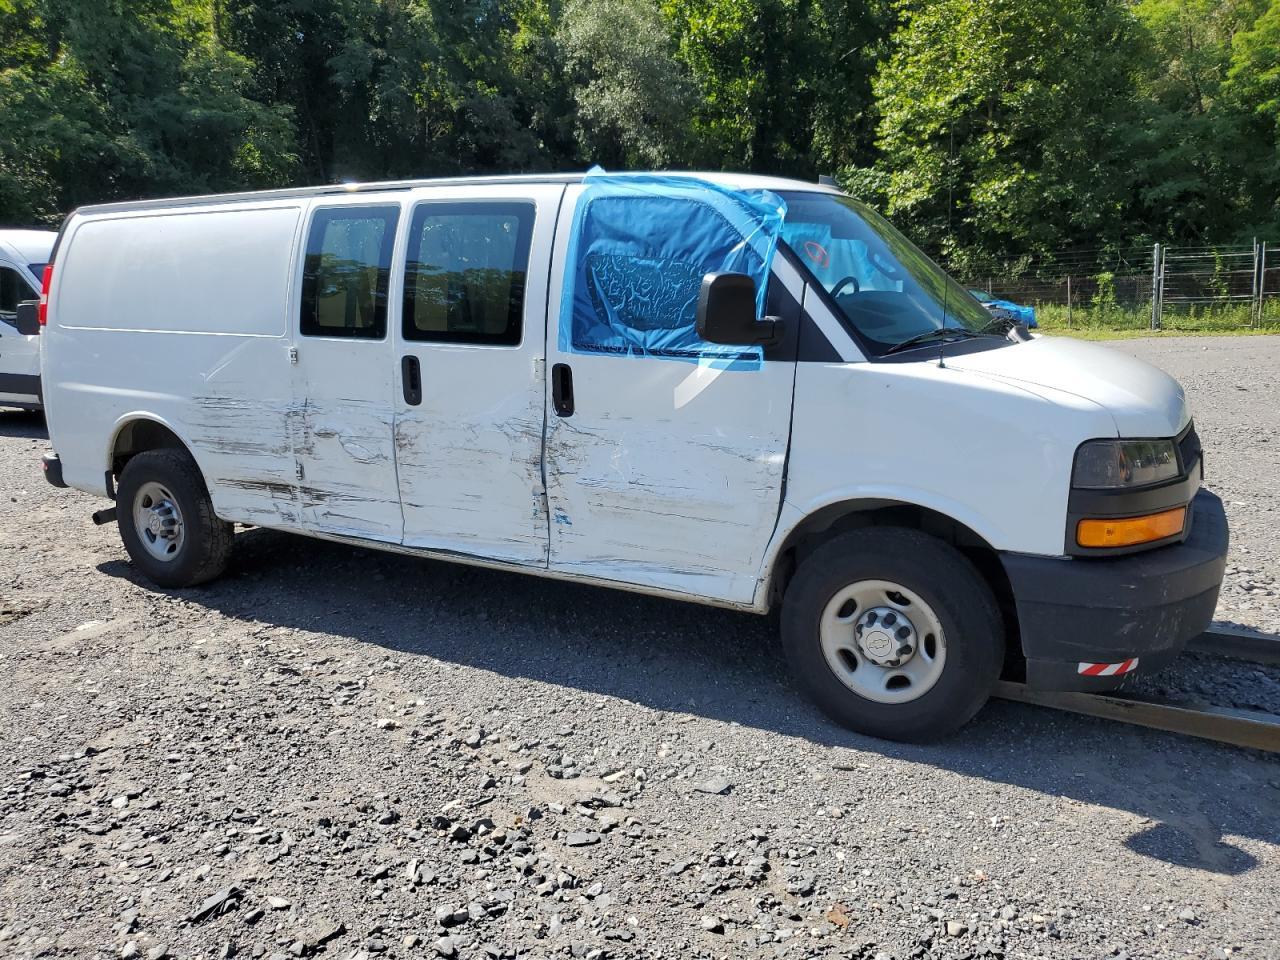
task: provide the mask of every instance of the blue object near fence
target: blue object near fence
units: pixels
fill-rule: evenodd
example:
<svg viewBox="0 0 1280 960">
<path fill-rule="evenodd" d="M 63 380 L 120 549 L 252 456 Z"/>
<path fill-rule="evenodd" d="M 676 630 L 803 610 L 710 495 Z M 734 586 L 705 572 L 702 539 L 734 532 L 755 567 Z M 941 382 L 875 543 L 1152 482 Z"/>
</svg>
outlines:
<svg viewBox="0 0 1280 960">
<path fill-rule="evenodd" d="M 714 271 L 748 274 L 756 283 L 758 316 L 764 313 L 767 281 L 787 208 L 782 198 L 767 190 L 738 191 L 692 177 L 588 173 L 574 215 L 558 338 L 562 352 L 665 358 L 740 368 L 761 363 L 762 349 L 707 343 L 696 332 L 696 309 L 703 276 Z"/>
</svg>

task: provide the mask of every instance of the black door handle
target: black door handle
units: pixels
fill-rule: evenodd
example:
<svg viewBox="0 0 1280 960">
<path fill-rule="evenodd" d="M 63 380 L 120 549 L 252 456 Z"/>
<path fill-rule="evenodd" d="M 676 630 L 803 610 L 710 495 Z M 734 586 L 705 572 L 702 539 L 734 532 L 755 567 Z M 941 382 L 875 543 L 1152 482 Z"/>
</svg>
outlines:
<svg viewBox="0 0 1280 960">
<path fill-rule="evenodd" d="M 563 418 L 571 417 L 575 411 L 572 372 L 570 367 L 563 363 L 556 363 L 552 369 L 552 395 L 553 407 L 557 415 Z"/>
<path fill-rule="evenodd" d="M 402 360 L 402 380 L 403 394 L 406 404 L 415 406 L 420 404 L 422 400 L 422 393 L 420 367 L 418 358 L 414 356 L 404 356 Z"/>
</svg>

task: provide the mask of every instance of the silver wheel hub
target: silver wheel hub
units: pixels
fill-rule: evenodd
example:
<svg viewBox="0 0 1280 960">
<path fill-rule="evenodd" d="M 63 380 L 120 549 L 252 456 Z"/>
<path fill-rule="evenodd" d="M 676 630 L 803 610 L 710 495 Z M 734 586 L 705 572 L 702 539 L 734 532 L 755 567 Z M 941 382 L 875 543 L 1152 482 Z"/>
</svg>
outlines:
<svg viewBox="0 0 1280 960">
<path fill-rule="evenodd" d="M 177 558 L 185 539 L 183 517 L 174 497 L 163 485 L 156 482 L 147 482 L 142 485 L 135 495 L 133 507 L 134 525 L 142 545 L 152 556 L 166 562 Z"/>
<path fill-rule="evenodd" d="M 897 667 L 911 658 L 915 653 L 917 642 L 917 634 L 913 623 L 903 611 L 882 605 L 869 610 L 858 619 L 854 631 L 858 647 L 867 660 L 881 667 Z"/>
<path fill-rule="evenodd" d="M 820 623 L 820 641 L 825 660 L 834 675 L 855 694 L 873 702 L 892 704 L 909 702 L 925 695 L 937 682 L 945 667 L 947 644 L 939 616 L 920 595 L 900 584 L 882 580 L 857 581 L 835 592 L 824 608 Z"/>
</svg>

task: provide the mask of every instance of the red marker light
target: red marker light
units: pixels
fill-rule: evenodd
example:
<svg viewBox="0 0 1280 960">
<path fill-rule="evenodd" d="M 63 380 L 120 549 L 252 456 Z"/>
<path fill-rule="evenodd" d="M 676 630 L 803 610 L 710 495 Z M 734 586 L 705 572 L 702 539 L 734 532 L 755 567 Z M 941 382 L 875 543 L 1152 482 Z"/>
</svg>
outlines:
<svg viewBox="0 0 1280 960">
<path fill-rule="evenodd" d="M 51 283 L 53 268 L 53 264 L 47 264 L 43 269 L 41 294 L 37 312 L 38 322 L 40 326 L 47 326 L 48 299 Z"/>
</svg>

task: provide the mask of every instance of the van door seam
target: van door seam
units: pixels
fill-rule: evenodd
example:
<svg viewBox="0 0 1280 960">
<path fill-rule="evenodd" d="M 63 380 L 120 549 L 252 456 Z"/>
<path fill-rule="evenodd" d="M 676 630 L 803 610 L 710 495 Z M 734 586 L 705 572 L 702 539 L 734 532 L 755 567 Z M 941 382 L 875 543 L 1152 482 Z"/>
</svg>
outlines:
<svg viewBox="0 0 1280 960">
<path fill-rule="evenodd" d="M 567 186 L 562 186 L 555 208 L 551 240 L 546 258 L 548 279 L 544 307 L 543 360 L 543 376 L 540 383 L 544 411 L 543 416 L 540 470 L 543 487 L 542 493 L 546 531 L 544 555 L 544 565 L 550 570 L 550 557 L 552 548 L 553 522 L 549 491 L 548 462 L 548 435 L 550 427 L 550 412 L 548 403 L 549 379 L 546 374 L 548 362 L 551 358 L 550 342 L 553 331 L 550 304 L 554 278 L 552 274 L 559 235 L 559 222 Z M 557 316 L 555 334 L 559 336 Z"/>
<path fill-rule="evenodd" d="M 802 331 L 798 328 L 806 322 L 804 299 L 805 285 L 801 279 L 800 295 L 797 301 L 797 327 L 792 356 L 790 360 L 792 367 L 792 384 L 789 395 L 790 407 L 787 423 L 787 434 L 777 508 L 769 537 L 765 540 L 764 560 L 768 559 L 768 548 L 774 541 L 778 534 L 782 513 L 786 503 L 796 406 L 796 388 L 799 366 L 799 356 Z M 772 581 L 767 570 L 761 569 L 757 575 L 756 587 L 753 591 L 753 598 L 759 592 L 761 585 Z M 766 602 L 768 598 L 760 598 Z"/>
</svg>

